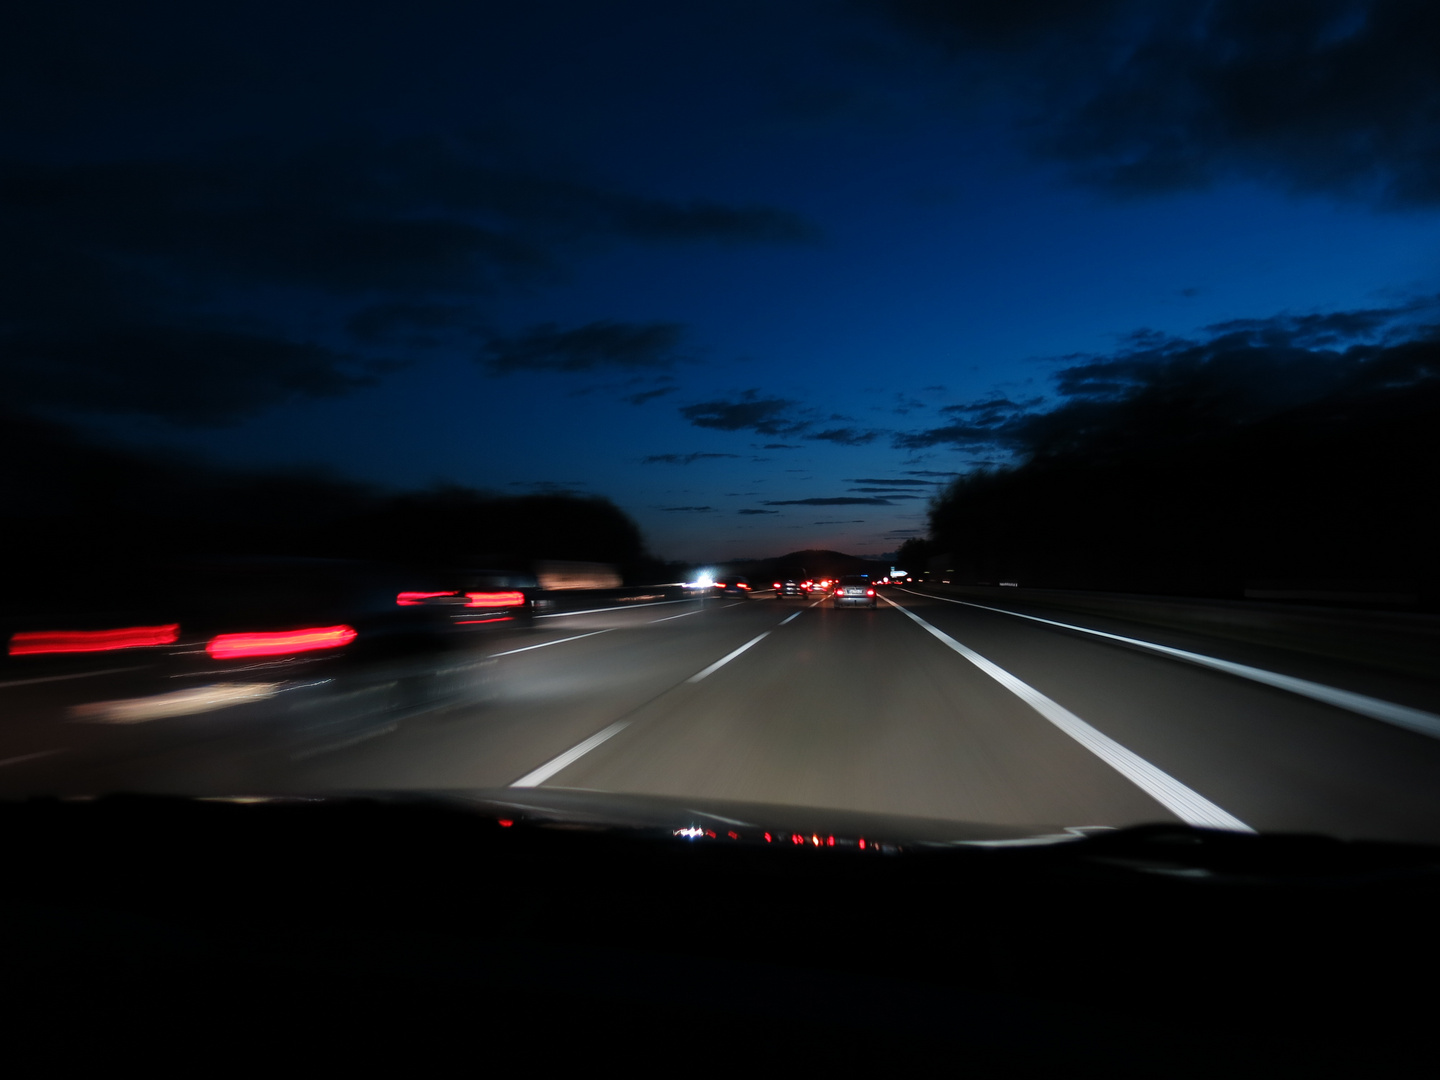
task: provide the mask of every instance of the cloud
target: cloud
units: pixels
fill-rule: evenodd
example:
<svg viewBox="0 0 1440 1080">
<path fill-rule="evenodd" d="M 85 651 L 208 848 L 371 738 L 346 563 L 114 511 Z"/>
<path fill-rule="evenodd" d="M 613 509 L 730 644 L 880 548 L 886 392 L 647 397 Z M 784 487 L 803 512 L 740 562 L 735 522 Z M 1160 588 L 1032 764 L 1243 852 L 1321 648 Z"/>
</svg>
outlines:
<svg viewBox="0 0 1440 1080">
<path fill-rule="evenodd" d="M 773 498 L 764 502 L 769 507 L 887 507 L 891 504 L 889 498 Z"/>
<path fill-rule="evenodd" d="M 926 476 L 933 476 L 954 477 L 962 474 L 955 471 L 914 470 L 905 470 L 909 475 Z"/>
<path fill-rule="evenodd" d="M 1425 297 L 1392 307 L 1305 315 L 1286 314 L 1212 324 L 1190 339 L 1141 330 L 1123 336 L 1114 352 L 1074 357 L 1052 377 L 1061 400 L 1051 407 L 987 411 L 970 420 L 896 436 L 896 445 L 909 448 L 948 445 L 963 450 L 990 452 L 1016 460 L 1081 455 L 1098 457 L 1134 448 L 1169 446 L 1205 439 L 1325 402 L 1338 403 L 1406 393 L 1440 379 L 1440 297 Z"/>
<path fill-rule="evenodd" d="M 852 519 L 850 520 L 839 520 L 817 521 L 811 524 L 819 526 L 824 525 L 844 524 L 859 523 L 864 523 L 865 519 Z"/>
<path fill-rule="evenodd" d="M 687 454 L 680 454 L 672 453 L 651 455 L 642 459 L 642 464 L 654 464 L 658 463 L 688 465 L 698 460 L 709 459 L 737 459 L 740 455 L 728 453 L 710 452 L 696 452 Z"/>
<path fill-rule="evenodd" d="M 622 323 L 601 320 L 570 329 L 562 329 L 554 323 L 539 324 L 516 336 L 492 338 L 482 349 L 481 363 L 489 375 L 503 375 L 527 371 L 583 372 L 606 368 L 636 369 L 673 367 L 678 358 L 675 351 L 684 332 L 680 324 L 663 322 L 641 323 Z"/>
<path fill-rule="evenodd" d="M 679 412 L 695 426 L 726 431 L 750 430 L 763 435 L 780 436 L 798 433 L 804 429 L 804 423 L 787 417 L 787 412 L 797 403 L 783 398 L 759 398 L 757 390 L 747 390 L 737 401 L 717 400 L 682 407 Z"/>
<path fill-rule="evenodd" d="M 755 515 L 778 514 L 782 512 L 775 510 L 771 510 L 748 508 L 737 510 L 737 513 L 743 515 Z"/>
<path fill-rule="evenodd" d="M 710 506 L 674 506 L 670 507 L 658 507 L 663 512 L 686 512 L 701 513 L 714 512 L 714 508 Z"/>
<path fill-rule="evenodd" d="M 295 398 L 336 396 L 363 387 L 414 359 L 406 353 L 446 345 L 469 348 L 498 292 L 561 280 L 575 260 L 594 250 L 625 242 L 797 243 L 815 233 L 801 219 L 775 208 L 655 199 L 531 160 L 506 139 L 475 136 L 269 138 L 236 145 L 211 137 L 148 154 L 138 146 L 119 159 L 70 155 L 62 160 L 0 159 L 0 325 L 0 383 L 13 406 L 141 414 L 190 425 L 231 423 Z M 492 371 L 627 369 L 653 370 L 677 362 L 677 324 L 599 322 L 566 330 L 546 325 L 513 337 L 492 337 L 481 358 Z M 315 313 L 348 332 L 350 346 L 315 336 Z M 0 65 L 0 80 L 14 78 L 14 66 Z"/>
<path fill-rule="evenodd" d="M 885 495 L 893 499 L 918 499 L 924 497 L 904 489 L 896 489 L 885 487 L 859 487 L 846 490 L 861 493 Z"/>
<path fill-rule="evenodd" d="M 997 5 L 980 0 L 871 0 L 933 52 L 937 45 L 954 61 L 953 79 L 993 99 L 1004 95 L 1032 152 L 1063 163 L 1080 182 L 1126 195 L 1201 188 L 1233 177 L 1386 206 L 1440 204 L 1440 130 L 1433 121 L 1440 104 L 1440 71 L 1433 45 L 1440 37 L 1440 8 L 1427 0 L 1361 0 L 1276 6 L 1237 0 L 1178 5 L 1119 0 L 1068 3 L 1040 0 Z"/>
<path fill-rule="evenodd" d="M 860 484 L 883 485 L 891 487 L 898 486 L 929 486 L 937 484 L 937 481 L 909 479 L 879 478 L 849 478 L 847 482 Z M 924 475 L 943 475 L 941 474 L 928 474 Z"/>
<path fill-rule="evenodd" d="M 797 444 L 770 443 L 762 445 L 761 449 L 768 450 L 791 449 L 797 449 L 801 447 Z"/>
<path fill-rule="evenodd" d="M 625 396 L 623 400 L 630 404 L 638 406 L 658 397 L 675 392 L 680 388 L 676 386 L 663 386 L 657 388 Z"/>
<path fill-rule="evenodd" d="M 806 434 L 805 438 L 831 442 L 842 445 L 863 445 L 871 442 L 879 436 L 880 432 L 871 430 L 859 430 L 847 427 L 827 430 L 810 434 Z"/>
</svg>

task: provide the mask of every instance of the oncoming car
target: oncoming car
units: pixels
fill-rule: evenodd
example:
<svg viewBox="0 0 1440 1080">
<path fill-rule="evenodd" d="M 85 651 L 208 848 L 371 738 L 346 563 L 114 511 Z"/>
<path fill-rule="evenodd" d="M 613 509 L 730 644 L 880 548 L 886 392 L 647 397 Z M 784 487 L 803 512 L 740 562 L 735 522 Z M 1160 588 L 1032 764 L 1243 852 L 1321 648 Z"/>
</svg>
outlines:
<svg viewBox="0 0 1440 1080">
<path fill-rule="evenodd" d="M 834 607 L 849 607 L 860 606 L 874 608 L 878 606 L 878 600 L 874 586 L 868 576 L 860 575 L 848 575 L 841 578 L 835 587 L 831 599 Z"/>
</svg>

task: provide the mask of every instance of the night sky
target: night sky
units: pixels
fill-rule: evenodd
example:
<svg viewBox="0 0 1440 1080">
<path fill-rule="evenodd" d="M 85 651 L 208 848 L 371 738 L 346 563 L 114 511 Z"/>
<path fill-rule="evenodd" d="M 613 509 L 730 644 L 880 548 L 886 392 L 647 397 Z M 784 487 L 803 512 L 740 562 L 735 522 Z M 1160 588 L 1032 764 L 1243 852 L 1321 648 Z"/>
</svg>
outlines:
<svg viewBox="0 0 1440 1080">
<path fill-rule="evenodd" d="M 1183 364 L 1215 374 L 1252 409 L 1285 407 L 1325 391 L 1340 368 L 1394 342 L 1434 335 L 1440 309 L 1440 4 L 1421 2 L 752 2 L 99 4 L 47 1 L 9 18 L 0 42 L 4 142 L 0 150 L 0 371 L 8 404 L 98 436 L 243 468 L 316 466 L 397 489 L 451 482 L 502 493 L 567 490 L 610 497 L 638 521 L 657 556 L 688 561 L 771 555 L 811 546 L 877 555 L 924 531 L 927 497 L 954 474 L 1022 457 L 1038 423 L 1060 406 L 1108 400 Z"/>
</svg>

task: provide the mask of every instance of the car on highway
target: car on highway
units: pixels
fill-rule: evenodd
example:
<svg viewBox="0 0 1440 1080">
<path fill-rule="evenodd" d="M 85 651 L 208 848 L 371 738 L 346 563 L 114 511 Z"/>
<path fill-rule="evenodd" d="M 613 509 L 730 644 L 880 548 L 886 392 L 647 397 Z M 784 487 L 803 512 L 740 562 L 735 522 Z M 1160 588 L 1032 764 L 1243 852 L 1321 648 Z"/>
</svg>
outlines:
<svg viewBox="0 0 1440 1080">
<path fill-rule="evenodd" d="M 722 581 L 715 582 L 719 595 L 726 597 L 749 597 L 752 593 L 752 588 L 747 578 L 740 576 L 728 576 Z"/>
<path fill-rule="evenodd" d="M 7 639 L 6 675 L 21 680 L 83 678 L 77 686 L 95 689 L 67 707 L 66 720 L 110 735 L 88 739 L 89 748 L 101 754 L 123 753 L 123 744 L 192 738 L 224 738 L 264 744 L 284 754 L 332 740 L 360 737 L 422 712 L 483 698 L 485 663 L 475 654 L 476 633 L 509 620 L 507 603 L 524 603 L 521 592 L 458 593 L 414 570 L 353 560 L 254 558 L 195 559 L 170 566 L 149 580 L 143 608 L 73 617 L 55 611 L 46 623 L 13 627 Z M 110 679 L 87 678 L 103 662 L 115 666 Z"/>
<path fill-rule="evenodd" d="M 805 598 L 808 594 L 801 582 L 794 579 L 787 579 L 773 583 L 777 599 Z"/>
<path fill-rule="evenodd" d="M 847 575 L 841 577 L 835 585 L 831 597 L 832 607 L 863 607 L 874 608 L 879 605 L 875 587 L 870 578 L 864 575 Z"/>
</svg>

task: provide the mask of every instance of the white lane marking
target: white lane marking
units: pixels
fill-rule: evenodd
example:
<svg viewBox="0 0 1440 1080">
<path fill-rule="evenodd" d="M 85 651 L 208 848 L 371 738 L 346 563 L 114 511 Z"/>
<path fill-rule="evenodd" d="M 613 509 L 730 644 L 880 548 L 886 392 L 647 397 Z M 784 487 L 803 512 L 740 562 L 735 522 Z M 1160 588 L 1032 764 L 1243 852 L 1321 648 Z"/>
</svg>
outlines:
<svg viewBox="0 0 1440 1080">
<path fill-rule="evenodd" d="M 799 616 L 804 611 L 796 611 L 783 620 L 779 625 L 784 626 Z"/>
<path fill-rule="evenodd" d="M 592 609 L 549 613 L 535 616 L 537 618 L 552 618 L 595 613 L 614 612 L 636 609 L 651 606 L 660 606 L 669 604 L 698 602 L 706 598 L 700 597 L 675 600 L 657 601 Z"/>
<path fill-rule="evenodd" d="M 492 654 L 488 654 L 490 658 L 505 656 L 575 640 L 614 631 L 614 627 L 606 629 L 554 640 L 534 645 Z"/>
<path fill-rule="evenodd" d="M 1440 738 L 1440 715 L 1302 679 L 1175 648 L 1083 627 L 964 601 L 918 593 L 911 594 L 974 607 L 1091 635 L 1142 648 L 1180 660 L 1215 669 L 1235 676 L 1264 684 L 1435 738 Z"/>
<path fill-rule="evenodd" d="M 22 763 L 28 761 L 46 757 L 66 752 L 63 748 L 59 748 L 31 753 L 0 760 L 0 767 Z"/>
<path fill-rule="evenodd" d="M 754 638 L 688 679 L 687 683 L 697 683 L 702 680 L 742 654 L 769 635 L 771 631 L 767 631 Z"/>
<path fill-rule="evenodd" d="M 1038 691 L 905 608 L 886 598 L 887 602 L 1023 700 L 1058 728 L 1115 769 L 1186 823 L 1195 826 L 1245 832 L 1255 832 L 1248 825 L 1104 734 Z"/>
<path fill-rule="evenodd" d="M 136 666 L 120 667 L 59 675 L 12 680 L 0 682 L 0 689 L 11 687 L 58 681 L 78 679 L 117 673 L 143 670 L 151 665 L 134 665 Z"/>
<path fill-rule="evenodd" d="M 690 616 L 695 614 L 702 613 L 704 609 L 697 609 L 693 611 L 670 616 L 663 617 L 655 620 L 650 620 L 651 624 Z"/>
<path fill-rule="evenodd" d="M 510 784 L 509 787 L 527 788 L 539 786 L 545 780 L 609 739 L 629 725 L 630 720 L 619 720 L 543 765 Z"/>
</svg>

